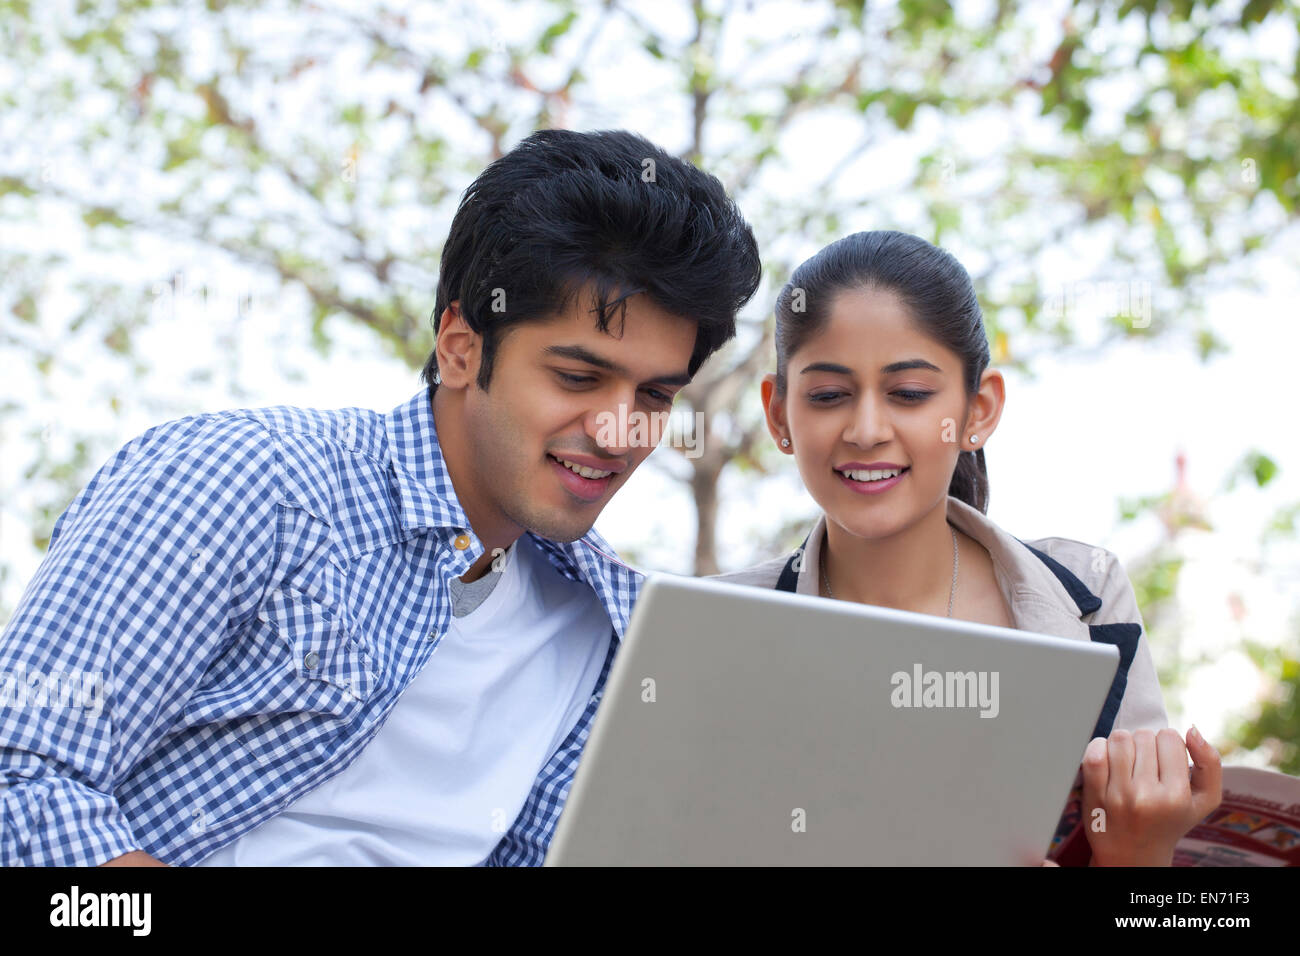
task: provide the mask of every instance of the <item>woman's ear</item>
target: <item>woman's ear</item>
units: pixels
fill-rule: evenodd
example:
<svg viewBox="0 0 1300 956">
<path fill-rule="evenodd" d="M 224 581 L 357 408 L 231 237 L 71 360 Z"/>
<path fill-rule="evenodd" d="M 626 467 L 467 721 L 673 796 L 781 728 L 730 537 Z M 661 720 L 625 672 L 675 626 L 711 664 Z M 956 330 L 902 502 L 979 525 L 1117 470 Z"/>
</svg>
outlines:
<svg viewBox="0 0 1300 956">
<path fill-rule="evenodd" d="M 464 388 L 476 380 L 480 357 L 480 335 L 469 328 L 460 312 L 458 299 L 448 305 L 440 319 L 436 345 L 440 383 L 453 389 Z"/>
<path fill-rule="evenodd" d="M 971 401 L 961 451 L 975 451 L 984 447 L 996 428 L 1001 416 L 1005 403 L 1005 382 L 1001 372 L 993 369 L 986 369 L 982 376 L 979 389 Z M 977 442 L 970 442 L 970 436 L 977 436 Z"/>
<path fill-rule="evenodd" d="M 793 455 L 792 443 L 788 441 L 784 446 L 781 441 L 790 439 L 784 399 L 776 394 L 776 377 L 773 373 L 764 376 L 761 382 L 761 395 L 769 431 L 782 452 Z"/>
</svg>

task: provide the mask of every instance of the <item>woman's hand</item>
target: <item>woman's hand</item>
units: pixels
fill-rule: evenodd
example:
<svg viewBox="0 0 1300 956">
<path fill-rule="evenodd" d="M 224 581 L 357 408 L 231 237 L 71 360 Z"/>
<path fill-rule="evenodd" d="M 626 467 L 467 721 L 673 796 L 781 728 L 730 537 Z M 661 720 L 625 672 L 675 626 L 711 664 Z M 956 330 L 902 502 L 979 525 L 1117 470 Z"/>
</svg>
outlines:
<svg viewBox="0 0 1300 956">
<path fill-rule="evenodd" d="M 1175 843 L 1221 803 L 1221 755 L 1192 727 L 1188 732 L 1186 745 L 1175 729 L 1125 731 L 1116 729 L 1108 738 L 1093 738 L 1084 753 L 1083 767 L 1082 823 L 1092 850 L 1092 866 L 1171 866 Z M 1189 777 L 1187 762 L 1189 750 L 1194 764 Z"/>
</svg>

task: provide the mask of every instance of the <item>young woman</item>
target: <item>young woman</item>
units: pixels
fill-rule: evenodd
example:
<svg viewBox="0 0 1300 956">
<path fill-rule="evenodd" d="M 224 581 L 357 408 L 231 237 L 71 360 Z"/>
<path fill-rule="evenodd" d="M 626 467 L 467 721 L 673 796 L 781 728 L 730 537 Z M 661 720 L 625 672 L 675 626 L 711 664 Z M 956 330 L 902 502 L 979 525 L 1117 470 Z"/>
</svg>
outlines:
<svg viewBox="0 0 1300 956">
<path fill-rule="evenodd" d="M 797 552 L 718 579 L 1119 645 L 1120 668 L 1084 758 L 1083 820 L 1105 819 L 1104 832 L 1085 826 L 1095 865 L 1170 865 L 1175 842 L 1220 802 L 1220 755 L 1192 728 L 1185 741 L 1168 722 L 1132 586 L 1114 553 L 1059 536 L 1024 543 L 987 519 L 988 482 L 983 450 L 996 429 L 1005 400 L 1004 378 L 992 368 L 983 318 L 969 275 L 951 255 L 917 237 L 891 230 L 852 234 L 826 247 L 796 270 L 776 301 L 777 370 L 762 381 L 768 428 L 782 451 L 793 456 L 805 486 L 824 513 Z"/>
</svg>

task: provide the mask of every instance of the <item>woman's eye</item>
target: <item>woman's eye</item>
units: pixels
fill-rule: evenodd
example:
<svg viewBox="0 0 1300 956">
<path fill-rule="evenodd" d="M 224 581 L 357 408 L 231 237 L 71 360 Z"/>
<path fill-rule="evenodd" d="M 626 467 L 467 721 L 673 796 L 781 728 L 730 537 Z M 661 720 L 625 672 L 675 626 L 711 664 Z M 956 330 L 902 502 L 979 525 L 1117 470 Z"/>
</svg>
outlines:
<svg viewBox="0 0 1300 956">
<path fill-rule="evenodd" d="M 926 391 L 902 390 L 897 390 L 891 393 L 906 402 L 913 403 L 923 401 L 934 393 Z M 839 398 L 843 397 L 844 393 L 821 393 L 809 396 L 810 401 L 817 404 L 827 404 Z"/>
</svg>

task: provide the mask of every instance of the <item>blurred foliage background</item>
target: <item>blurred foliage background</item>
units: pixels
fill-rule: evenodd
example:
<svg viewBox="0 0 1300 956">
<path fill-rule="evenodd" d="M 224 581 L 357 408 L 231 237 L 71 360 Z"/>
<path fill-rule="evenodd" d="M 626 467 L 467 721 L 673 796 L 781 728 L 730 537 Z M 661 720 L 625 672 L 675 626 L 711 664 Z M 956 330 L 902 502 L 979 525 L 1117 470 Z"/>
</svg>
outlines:
<svg viewBox="0 0 1300 956">
<path fill-rule="evenodd" d="M 1030 375 L 1043 355 L 1098 355 L 1128 340 L 1162 338 L 1206 360 L 1231 348 L 1206 322 L 1204 299 L 1213 289 L 1252 283 L 1252 265 L 1296 219 L 1300 193 L 1300 7 L 1286 0 L 1071 2 L 629 2 L 395 3 L 96 0 L 91 2 L 0 1 L 0 344 L 7 366 L 0 407 L 4 454 L 18 480 L 5 489 L 6 535 L 20 531 L 40 553 L 56 517 L 120 441 L 82 408 L 42 419 L 36 402 L 58 403 L 61 377 L 91 384 L 94 409 L 157 421 L 202 410 L 198 387 L 217 383 L 228 406 L 244 402 L 249 340 L 278 355 L 268 375 L 301 375 L 281 358 L 284 327 L 298 328 L 322 358 L 359 335 L 414 370 L 428 354 L 439 248 L 461 190 L 485 164 L 537 127 L 635 128 L 720 177 L 753 224 L 764 255 L 765 281 L 733 346 L 711 362 L 678 401 L 704 414 L 701 457 L 668 456 L 656 466 L 689 489 L 696 508 L 695 573 L 718 571 L 719 480 L 728 472 L 761 483 L 776 463 L 750 390 L 772 355 L 769 303 L 793 266 L 869 208 L 874 218 L 946 246 L 972 271 L 998 364 Z M 1169 694 L 1176 695 L 1191 659 L 1179 652 L 1176 610 L 1186 539 L 1214 530 L 1180 474 L 1170 491 L 1118 501 L 1118 522 L 1158 514 L 1165 535 L 1149 555 L 1128 565 Z M 1263 754 L 1269 765 L 1300 774 L 1300 629 L 1248 647 L 1271 690 L 1220 744 Z M 1069 243 L 1093 249 L 1096 284 L 1120 278 L 1118 304 L 1090 323 L 1073 308 L 1072 290 L 1043 286 L 1045 262 Z M 184 370 L 141 343 L 170 307 L 225 297 L 211 328 L 191 329 Z M 1268 448 L 1243 460 L 1235 476 L 1263 490 L 1278 472 Z M 1285 507 L 1260 541 L 1262 567 L 1270 544 L 1294 539 L 1297 506 Z M 802 521 L 764 528 L 762 545 L 770 554 L 796 543 Z M 0 622 L 24 585 L 0 564 Z M 283 321 L 274 328 L 251 328 L 257 299 L 272 301 Z M 1161 309 L 1149 310 L 1150 288 L 1160 289 Z"/>
</svg>

